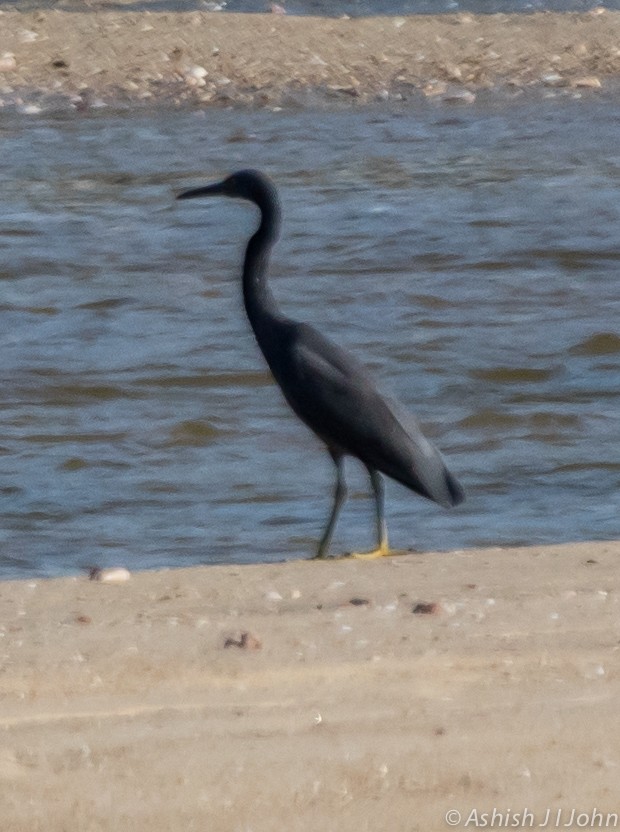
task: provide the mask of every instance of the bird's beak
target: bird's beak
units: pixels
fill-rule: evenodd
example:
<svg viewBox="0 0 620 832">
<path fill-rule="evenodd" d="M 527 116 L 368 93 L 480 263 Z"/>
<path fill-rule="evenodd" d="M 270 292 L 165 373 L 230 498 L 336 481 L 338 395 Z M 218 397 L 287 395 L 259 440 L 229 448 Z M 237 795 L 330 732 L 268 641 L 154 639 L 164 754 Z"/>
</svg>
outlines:
<svg viewBox="0 0 620 832">
<path fill-rule="evenodd" d="M 224 194 L 226 193 L 224 181 L 212 185 L 193 188 L 180 193 L 176 198 L 180 200 L 196 198 L 207 196 Z"/>
</svg>

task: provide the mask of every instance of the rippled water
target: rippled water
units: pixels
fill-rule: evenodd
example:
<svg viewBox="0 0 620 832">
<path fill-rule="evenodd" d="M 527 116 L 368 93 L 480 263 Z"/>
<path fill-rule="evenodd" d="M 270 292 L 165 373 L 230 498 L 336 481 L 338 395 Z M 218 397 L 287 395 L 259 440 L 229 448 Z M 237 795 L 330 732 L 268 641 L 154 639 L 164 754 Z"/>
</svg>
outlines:
<svg viewBox="0 0 620 832">
<path fill-rule="evenodd" d="M 8 116 L 0 128 L 3 213 L 0 229 L 0 575 L 57 574 L 96 564 L 122 563 L 132 568 L 309 556 L 322 526 L 332 488 L 332 466 L 318 442 L 290 415 L 266 372 L 241 310 L 238 275 L 243 243 L 256 221 L 251 207 L 229 201 L 173 203 L 174 191 L 249 164 L 267 169 L 279 183 L 286 222 L 273 267 L 273 288 L 286 313 L 311 321 L 367 362 L 427 426 L 467 488 L 468 501 L 450 513 L 393 484 L 388 484 L 388 515 L 394 545 L 444 549 L 482 544 L 530 543 L 618 537 L 620 340 L 618 288 L 620 155 L 616 109 L 601 99 L 450 108 L 428 105 L 402 112 L 372 111 L 272 113 L 211 110 L 204 114 L 171 112 L 44 117 Z M 350 463 L 352 493 L 333 542 L 341 551 L 372 542 L 372 511 L 363 470 Z"/>
</svg>

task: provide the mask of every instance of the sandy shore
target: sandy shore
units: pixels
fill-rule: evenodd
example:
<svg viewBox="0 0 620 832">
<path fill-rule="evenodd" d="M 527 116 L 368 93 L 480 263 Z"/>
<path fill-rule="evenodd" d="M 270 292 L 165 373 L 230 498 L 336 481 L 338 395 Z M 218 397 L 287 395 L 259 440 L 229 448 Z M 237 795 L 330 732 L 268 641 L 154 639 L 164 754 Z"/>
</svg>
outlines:
<svg viewBox="0 0 620 832">
<path fill-rule="evenodd" d="M 540 824 L 549 808 L 566 823 L 571 812 L 619 811 L 618 774 L 620 767 L 619 676 L 620 610 L 617 576 L 620 542 L 415 555 L 378 562 L 341 561 L 219 567 L 135 574 L 127 583 L 107 584 L 78 578 L 0 583 L 0 807 L 2 832 L 80 830 L 223 830 L 444 830 L 447 810 L 459 810 L 463 823 L 472 811 L 532 811 Z"/>
<path fill-rule="evenodd" d="M 465 102 L 472 101 L 479 90 L 498 88 L 514 92 L 531 88 L 580 91 L 596 90 L 617 79 L 620 72 L 620 12 L 607 11 L 599 13 L 473 16 L 469 14 L 401 18 L 329 19 L 211 13 L 126 13 L 115 11 L 72 13 L 58 11 L 0 12 L 0 100 L 9 105 L 16 97 L 32 105 L 42 94 L 51 100 L 68 98 L 77 107 L 108 101 L 165 100 L 173 103 L 293 105 L 329 99 L 364 102 L 430 96 Z"/>
</svg>

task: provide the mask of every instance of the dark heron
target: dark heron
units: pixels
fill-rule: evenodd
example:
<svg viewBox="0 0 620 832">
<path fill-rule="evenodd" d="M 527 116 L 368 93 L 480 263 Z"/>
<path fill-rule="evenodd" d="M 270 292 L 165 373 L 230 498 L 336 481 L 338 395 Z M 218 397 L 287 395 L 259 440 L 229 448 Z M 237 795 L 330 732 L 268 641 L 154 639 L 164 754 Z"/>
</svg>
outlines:
<svg viewBox="0 0 620 832">
<path fill-rule="evenodd" d="M 336 481 L 331 511 L 315 557 L 326 556 L 339 511 L 346 497 L 343 463 L 346 454 L 358 459 L 367 467 L 375 499 L 377 535 L 377 549 L 359 557 L 378 557 L 390 554 L 384 511 L 384 486 L 381 473 L 447 508 L 464 500 L 464 492 L 456 479 L 448 470 L 438 450 L 426 439 L 416 421 L 401 405 L 380 393 L 364 367 L 351 355 L 325 338 L 312 326 L 289 319 L 280 312 L 267 281 L 269 254 L 280 234 L 281 212 L 277 189 L 265 175 L 252 169 L 235 173 L 218 183 L 185 191 L 177 197 L 183 199 L 222 195 L 249 200 L 260 209 L 260 222 L 246 248 L 242 279 L 245 309 L 259 346 L 288 403 L 300 419 L 325 443 L 336 467 Z"/>
</svg>

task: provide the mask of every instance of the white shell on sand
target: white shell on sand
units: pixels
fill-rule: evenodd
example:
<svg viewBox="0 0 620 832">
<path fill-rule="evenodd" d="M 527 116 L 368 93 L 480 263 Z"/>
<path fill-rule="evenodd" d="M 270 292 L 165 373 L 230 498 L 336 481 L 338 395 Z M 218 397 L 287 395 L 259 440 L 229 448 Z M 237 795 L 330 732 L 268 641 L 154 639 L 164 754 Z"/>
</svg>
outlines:
<svg viewBox="0 0 620 832">
<path fill-rule="evenodd" d="M 131 576 L 129 570 L 123 567 L 114 567 L 104 569 L 94 568 L 90 573 L 90 579 L 107 583 L 122 583 L 130 580 Z"/>
</svg>

